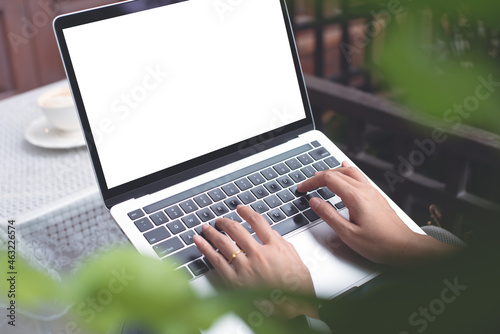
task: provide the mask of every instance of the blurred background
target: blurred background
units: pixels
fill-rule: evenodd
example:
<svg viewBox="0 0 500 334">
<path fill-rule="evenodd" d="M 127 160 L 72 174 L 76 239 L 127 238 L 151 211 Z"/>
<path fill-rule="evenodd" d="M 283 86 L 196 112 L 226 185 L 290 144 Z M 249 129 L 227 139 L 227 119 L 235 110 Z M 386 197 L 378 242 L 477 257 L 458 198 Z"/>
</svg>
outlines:
<svg viewBox="0 0 500 334">
<path fill-rule="evenodd" d="M 496 223 L 500 206 L 500 123 L 497 110 L 500 100 L 500 36 L 498 16 L 500 4 L 496 1 L 457 0 L 453 1 L 404 0 L 287 0 L 297 44 L 318 128 L 323 131 L 420 225 L 439 224 L 472 244 L 483 227 Z M 66 78 L 52 29 L 52 19 L 60 14 L 115 2 L 107 0 L 0 0 L 0 100 Z M 428 210 L 433 203 L 439 211 Z"/>
</svg>

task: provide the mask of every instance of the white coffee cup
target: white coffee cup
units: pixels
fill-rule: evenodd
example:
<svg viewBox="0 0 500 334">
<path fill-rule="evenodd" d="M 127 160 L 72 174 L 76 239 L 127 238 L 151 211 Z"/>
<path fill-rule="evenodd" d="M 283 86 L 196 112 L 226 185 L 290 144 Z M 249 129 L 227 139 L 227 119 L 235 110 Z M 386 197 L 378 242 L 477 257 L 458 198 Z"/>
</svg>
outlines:
<svg viewBox="0 0 500 334">
<path fill-rule="evenodd" d="M 57 129 L 66 132 L 71 132 L 80 129 L 79 119 L 77 113 L 69 87 L 55 89 L 47 92 L 40 96 L 38 100 L 38 104 L 50 124 Z"/>
</svg>

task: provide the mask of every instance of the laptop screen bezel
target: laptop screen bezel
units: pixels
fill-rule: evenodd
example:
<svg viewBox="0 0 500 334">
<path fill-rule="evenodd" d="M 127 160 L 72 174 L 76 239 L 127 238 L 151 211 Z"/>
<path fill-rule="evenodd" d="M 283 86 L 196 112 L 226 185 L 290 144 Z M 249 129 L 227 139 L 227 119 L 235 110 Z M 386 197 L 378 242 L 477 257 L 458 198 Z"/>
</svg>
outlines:
<svg viewBox="0 0 500 334">
<path fill-rule="evenodd" d="M 58 17 L 54 20 L 54 29 L 70 86 L 79 115 L 86 142 L 94 167 L 95 174 L 106 206 L 110 208 L 114 205 L 132 198 L 138 198 L 152 193 L 210 171 L 286 142 L 296 137 L 300 134 L 314 129 L 314 122 L 303 76 L 290 20 L 285 1 L 280 0 L 284 21 L 286 28 L 298 82 L 302 97 L 303 106 L 306 114 L 304 119 L 229 146 L 129 182 L 110 189 L 108 188 L 83 101 L 64 34 L 64 29 L 112 18 L 191 0 L 138 0 L 136 1 L 114 4 L 85 11 L 69 14 Z"/>
</svg>

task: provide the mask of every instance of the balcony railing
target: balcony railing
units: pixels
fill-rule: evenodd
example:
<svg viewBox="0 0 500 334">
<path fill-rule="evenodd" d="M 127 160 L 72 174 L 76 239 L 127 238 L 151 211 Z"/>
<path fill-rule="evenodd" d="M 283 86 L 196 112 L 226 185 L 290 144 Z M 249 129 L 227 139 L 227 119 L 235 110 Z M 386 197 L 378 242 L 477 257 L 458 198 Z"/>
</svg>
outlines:
<svg viewBox="0 0 500 334">
<path fill-rule="evenodd" d="M 445 227 L 462 236 L 468 232 L 478 228 L 496 218 L 500 212 L 499 172 L 500 168 L 500 136 L 489 132 L 463 125 L 455 130 L 451 129 L 438 119 L 420 117 L 404 108 L 383 98 L 321 78 L 306 76 L 306 82 L 315 117 L 319 118 L 328 111 L 333 111 L 346 119 L 344 126 L 339 131 L 347 131 L 344 142 L 337 142 L 338 146 L 408 213 L 415 219 L 428 216 L 425 206 L 432 203 L 444 209 Z M 381 133 L 385 139 L 382 143 L 392 142 L 385 157 L 369 152 Z M 334 138 L 336 134 L 327 128 L 322 129 Z M 482 188 L 479 196 L 477 189 L 478 181 Z M 442 134 L 437 134 L 437 129 L 445 129 Z M 483 180 L 478 180 L 478 173 L 483 175 Z M 439 173 L 427 172 L 438 169 Z M 416 223 L 423 224 L 426 222 L 421 220 Z"/>
</svg>

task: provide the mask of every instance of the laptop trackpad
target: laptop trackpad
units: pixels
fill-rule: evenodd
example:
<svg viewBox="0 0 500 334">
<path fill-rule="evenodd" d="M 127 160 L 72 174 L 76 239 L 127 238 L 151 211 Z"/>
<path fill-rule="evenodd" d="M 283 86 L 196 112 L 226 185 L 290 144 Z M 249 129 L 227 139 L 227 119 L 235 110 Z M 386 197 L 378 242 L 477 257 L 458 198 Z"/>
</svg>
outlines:
<svg viewBox="0 0 500 334">
<path fill-rule="evenodd" d="M 325 223 L 320 223 L 303 232 L 286 239 L 293 244 L 304 262 L 310 271 L 318 298 L 330 298 L 359 283 L 364 283 L 365 280 L 381 269 L 381 267 L 365 259 L 353 251 L 343 243 L 335 232 Z"/>
</svg>

